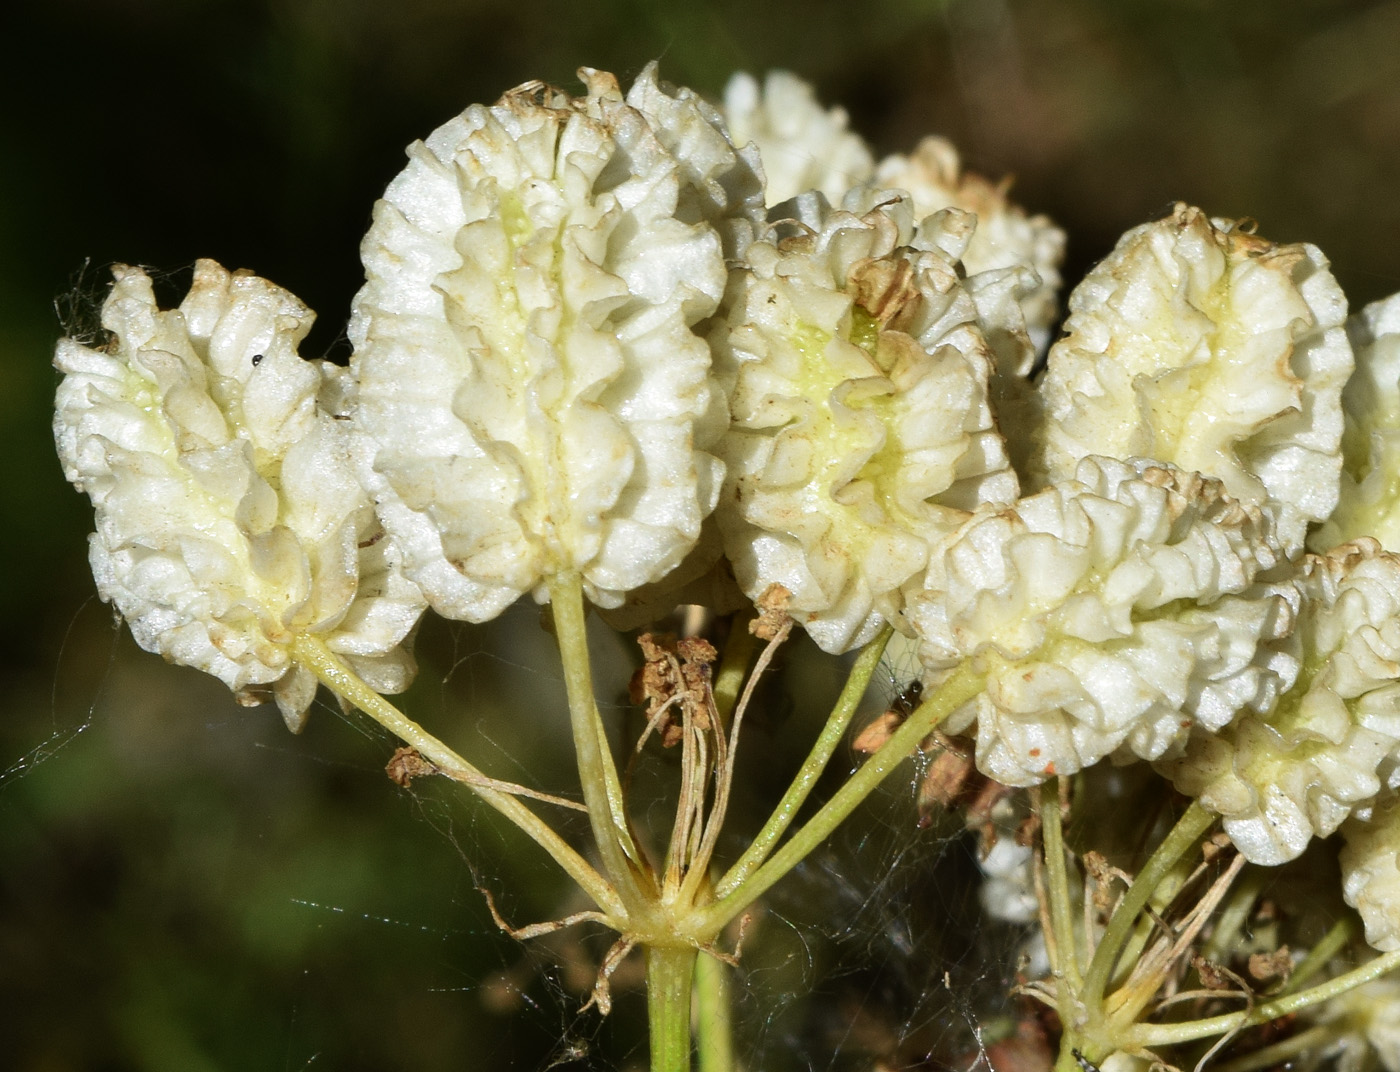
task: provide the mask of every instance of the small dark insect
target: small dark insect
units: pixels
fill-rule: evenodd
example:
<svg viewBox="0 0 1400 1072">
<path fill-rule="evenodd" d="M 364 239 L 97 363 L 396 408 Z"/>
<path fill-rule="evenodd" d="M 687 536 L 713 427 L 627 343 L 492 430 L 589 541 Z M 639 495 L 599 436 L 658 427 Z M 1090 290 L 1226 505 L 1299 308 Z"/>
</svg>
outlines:
<svg viewBox="0 0 1400 1072">
<path fill-rule="evenodd" d="M 251 359 L 252 365 L 255 367 L 259 365 L 264 358 L 265 355 L 261 354 L 254 354 Z"/>
<path fill-rule="evenodd" d="M 1100 1072 L 1099 1068 L 1094 1063 L 1090 1061 L 1077 1049 L 1072 1049 L 1071 1054 L 1080 1067 L 1085 1072 Z"/>
<path fill-rule="evenodd" d="M 889 710 L 895 712 L 903 718 L 908 718 L 918 707 L 922 698 L 922 683 L 920 679 L 915 678 L 902 688 L 890 705 Z"/>
</svg>

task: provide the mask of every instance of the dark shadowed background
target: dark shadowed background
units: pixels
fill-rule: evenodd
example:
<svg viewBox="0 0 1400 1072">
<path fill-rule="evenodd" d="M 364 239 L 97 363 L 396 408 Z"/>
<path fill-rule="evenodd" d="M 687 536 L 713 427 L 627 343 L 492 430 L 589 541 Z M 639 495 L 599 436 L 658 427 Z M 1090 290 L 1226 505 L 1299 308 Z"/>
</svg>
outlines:
<svg viewBox="0 0 1400 1072">
<path fill-rule="evenodd" d="M 466 106 L 536 77 L 571 87 L 579 64 L 615 70 L 625 82 L 655 56 L 666 78 L 718 95 L 730 71 L 787 67 L 809 78 L 882 153 L 909 149 L 924 132 L 950 135 L 978 171 L 1015 175 L 1018 200 L 1069 231 L 1068 281 L 1109 250 L 1117 235 L 1181 197 L 1223 216 L 1254 216 L 1268 238 L 1315 241 L 1330 258 L 1355 307 L 1400 289 L 1400 3 L 1335 0 L 922 0 L 538 1 L 368 0 L 10 0 L 0 15 L 0 472 L 0 687 L 0 1063 L 19 1070 L 400 1069 L 629 1068 L 643 1064 L 641 1003 L 625 996 L 608 1023 L 577 1011 L 600 936 L 569 937 L 525 951 L 496 934 L 475 889 L 478 874 L 519 924 L 578 908 L 520 839 L 434 786 L 405 794 L 380 774 L 390 744 L 322 704 L 302 737 L 290 738 L 271 709 L 239 709 L 219 683 L 140 652 L 94 596 L 85 558 L 89 505 L 63 483 L 49 435 L 54 339 L 93 320 L 113 260 L 174 272 L 168 299 L 178 300 L 195 257 L 253 269 L 303 297 L 321 316 L 303 353 L 343 355 L 345 313 L 361 278 L 356 251 L 376 195 L 402 165 L 404 146 Z M 866 1067 L 890 1030 L 906 1041 L 971 1014 L 970 1004 L 927 1013 L 930 979 L 965 968 L 971 990 L 1001 985 L 968 940 L 937 940 L 914 967 L 888 954 L 966 911 L 966 899 L 929 890 L 928 861 L 966 870 L 947 840 L 921 849 L 908 817 L 867 817 L 842 844 L 896 867 L 894 875 L 857 874 L 840 852 L 816 861 L 774 898 L 772 936 L 746 964 L 744 1037 L 764 1069 Z M 495 774 L 567 787 L 553 658 L 532 608 L 517 608 L 500 628 L 426 627 L 421 647 L 425 672 L 406 705 Z M 780 757 L 807 716 L 803 698 L 756 728 Z M 865 920 L 873 898 L 923 905 Z"/>
</svg>

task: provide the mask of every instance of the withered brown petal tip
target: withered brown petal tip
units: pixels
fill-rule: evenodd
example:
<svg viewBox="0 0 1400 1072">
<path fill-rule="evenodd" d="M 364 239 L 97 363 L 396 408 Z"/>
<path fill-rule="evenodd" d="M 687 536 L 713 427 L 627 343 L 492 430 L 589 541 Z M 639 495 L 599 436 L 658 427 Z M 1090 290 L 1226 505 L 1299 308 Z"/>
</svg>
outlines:
<svg viewBox="0 0 1400 1072">
<path fill-rule="evenodd" d="M 409 747 L 400 747 L 394 752 L 385 769 L 387 775 L 397 785 L 408 788 L 414 778 L 441 773 L 436 766 L 424 758 L 416 749 Z"/>
</svg>

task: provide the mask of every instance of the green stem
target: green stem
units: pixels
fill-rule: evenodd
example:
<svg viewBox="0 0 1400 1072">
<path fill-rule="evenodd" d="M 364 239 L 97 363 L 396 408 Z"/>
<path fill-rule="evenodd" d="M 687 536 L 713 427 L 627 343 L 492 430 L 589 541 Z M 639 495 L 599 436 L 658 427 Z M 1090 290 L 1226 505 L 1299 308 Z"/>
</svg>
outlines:
<svg viewBox="0 0 1400 1072">
<path fill-rule="evenodd" d="M 1105 988 L 1106 992 L 1129 978 L 1157 929 L 1157 920 L 1143 910 L 1139 915 L 1130 935 L 1117 956 L 1117 965 L 1113 967 Z M 1188 878 L 1192 869 L 1179 860 L 1168 870 L 1152 891 L 1144 907 L 1151 907 L 1161 911 L 1173 902 Z"/>
<path fill-rule="evenodd" d="M 1083 1066 L 1079 1062 L 1079 1058 L 1075 1056 L 1076 1051 L 1073 1047 L 1073 1043 L 1067 1028 L 1052 1072 L 1084 1072 Z M 1103 1059 L 1096 1053 L 1092 1056 L 1079 1049 L 1079 1055 L 1092 1062 Z"/>
<path fill-rule="evenodd" d="M 551 578 L 548 586 L 568 698 L 579 775 L 594 837 L 604 864 L 624 903 L 634 910 L 644 910 L 656 895 L 649 877 L 628 826 L 622 789 L 593 692 L 581 582 L 577 573 L 563 572 Z"/>
<path fill-rule="evenodd" d="M 857 770 L 823 807 L 746 880 L 731 886 L 726 894 L 700 914 L 694 932 L 715 934 L 796 865 L 819 844 L 901 763 L 915 750 L 924 737 L 949 715 L 981 692 L 984 684 L 983 676 L 965 663 L 927 698 L 882 747 Z"/>
<path fill-rule="evenodd" d="M 1053 778 L 1040 787 L 1039 797 L 1043 850 L 1046 864 L 1052 926 L 1055 933 L 1051 946 L 1056 952 L 1055 972 L 1063 975 L 1073 993 L 1078 993 L 1081 983 L 1081 940 L 1078 929 L 1074 926 L 1060 808 L 1059 779 Z"/>
<path fill-rule="evenodd" d="M 1232 891 L 1224 906 L 1218 913 L 1211 934 L 1201 954 L 1209 961 L 1226 962 L 1239 941 L 1250 914 L 1266 882 L 1270 877 L 1263 868 L 1253 867 L 1245 873 Z"/>
<path fill-rule="evenodd" d="M 715 957 L 703 954 L 697 958 L 695 974 L 696 1040 L 699 1072 L 734 1072 L 729 966 Z"/>
<path fill-rule="evenodd" d="M 449 777 L 464 784 L 541 846 L 605 913 L 625 920 L 625 908 L 615 889 L 549 826 L 514 796 L 493 787 L 494 781 L 396 708 L 358 676 L 318 638 L 305 634 L 297 636 L 291 645 L 294 661 L 312 671 L 333 693 L 359 709 L 417 751 Z"/>
<path fill-rule="evenodd" d="M 1286 984 L 1280 991 L 1280 996 L 1296 991 L 1314 974 L 1319 970 L 1350 941 L 1356 929 L 1354 917 L 1344 916 L 1336 922 L 1296 965 Z"/>
<path fill-rule="evenodd" d="M 1260 1003 L 1250 1012 L 1238 1012 L 1206 1019 L 1168 1024 L 1140 1024 L 1132 1026 L 1125 1038 L 1128 1044 L 1144 1047 L 1172 1045 L 1210 1037 L 1246 1027 L 1259 1025 L 1304 1008 L 1327 1001 L 1375 979 L 1400 966 L 1400 950 L 1374 958 L 1364 965 L 1311 989 Z"/>
<path fill-rule="evenodd" d="M 1215 816 L 1197 802 L 1193 801 L 1140 871 L 1110 918 L 1085 975 L 1079 995 L 1091 1009 L 1099 1009 L 1120 950 L 1132 931 L 1139 914 L 1170 871 L 1214 822 Z"/>
<path fill-rule="evenodd" d="M 647 946 L 646 951 L 648 1011 L 650 1036 L 651 1072 L 689 1072 L 691 1051 L 690 1024 L 692 979 L 696 968 L 697 950 L 688 946 Z"/>
<path fill-rule="evenodd" d="M 741 885 L 765 860 L 775 844 L 788 829 L 840 743 L 879 663 L 893 630 L 888 626 L 863 649 L 855 662 L 839 697 L 812 749 L 777 806 L 742 855 L 716 885 L 716 896 L 723 897 Z"/>
<path fill-rule="evenodd" d="M 713 684 L 713 695 L 717 712 L 723 725 L 727 725 L 741 691 L 746 674 L 759 640 L 747 627 L 754 618 L 736 613 L 731 620 L 730 631 Z"/>
<path fill-rule="evenodd" d="M 1288 1059 L 1329 1042 L 1338 1037 L 1340 1024 L 1322 1024 L 1214 1067 L 1213 1072 L 1253 1072 L 1278 1065 L 1285 1065 Z"/>
</svg>

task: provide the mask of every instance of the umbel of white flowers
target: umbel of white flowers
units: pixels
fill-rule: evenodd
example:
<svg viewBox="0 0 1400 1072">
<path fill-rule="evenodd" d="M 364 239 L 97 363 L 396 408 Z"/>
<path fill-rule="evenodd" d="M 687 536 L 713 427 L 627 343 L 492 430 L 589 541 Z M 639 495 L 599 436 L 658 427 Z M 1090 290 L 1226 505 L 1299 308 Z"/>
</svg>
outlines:
<svg viewBox="0 0 1400 1072">
<path fill-rule="evenodd" d="M 409 149 L 409 166 L 389 186 L 362 247 L 367 281 L 352 305 L 350 370 L 297 356 L 312 313 L 274 284 L 203 261 L 178 309 L 159 310 L 144 272 L 120 266 L 102 314 L 106 340 L 60 342 L 56 438 L 66 473 L 97 510 L 90 556 L 101 595 L 122 610 L 142 647 L 221 677 L 245 703 L 275 697 L 292 729 L 301 727 L 316 681 L 293 655 L 298 636 L 316 637 L 381 693 L 404 689 L 414 669 L 407 643 L 425 605 L 448 617 L 484 622 L 527 592 L 544 601 L 553 578 L 577 575 L 589 600 L 619 623 L 638 624 L 688 602 L 730 611 L 779 583 L 790 593 L 788 612 L 826 652 L 845 653 L 891 624 L 920 651 L 927 688 L 968 667 L 986 683 L 947 728 L 975 736 L 977 763 L 995 779 L 1024 786 L 1104 760 L 1147 760 L 1216 813 L 1248 859 L 1271 864 L 1297 856 L 1312 836 L 1342 830 L 1347 892 L 1380 948 L 1400 947 L 1400 581 L 1400 446 L 1400 295 L 1347 322 L 1345 299 L 1316 247 L 1276 244 L 1184 205 L 1129 232 L 1069 296 L 1066 330 L 1032 380 L 1055 319 L 1063 234 L 1007 201 L 1005 187 L 962 173 L 955 150 L 937 138 L 881 162 L 792 76 L 735 77 L 720 107 L 658 80 L 654 65 L 624 94 L 611 74 L 584 69 L 582 97 L 533 82 L 464 112 Z"/>
</svg>

